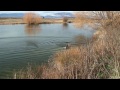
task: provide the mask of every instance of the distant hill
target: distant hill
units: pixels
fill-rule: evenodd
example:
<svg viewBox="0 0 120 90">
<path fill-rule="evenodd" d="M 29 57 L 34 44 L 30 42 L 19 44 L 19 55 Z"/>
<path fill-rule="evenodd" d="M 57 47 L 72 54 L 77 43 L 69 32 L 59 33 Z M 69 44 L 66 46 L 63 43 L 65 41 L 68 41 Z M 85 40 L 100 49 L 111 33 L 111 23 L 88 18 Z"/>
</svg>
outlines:
<svg viewBox="0 0 120 90">
<path fill-rule="evenodd" d="M 67 12 L 62 13 L 64 12 L 59 12 L 61 13 L 56 13 L 53 15 L 47 15 L 45 16 L 41 15 L 42 17 L 47 18 L 58 18 L 67 17 L 71 17 L 71 18 L 75 16 L 71 13 Z M 0 14 L 0 18 L 22 18 L 24 15 L 24 13 L 3 13 L 5 14 Z"/>
<path fill-rule="evenodd" d="M 8 13 L 10 14 L 5 13 L 4 14 L 0 14 L 0 18 L 22 18 L 24 15 L 24 13 Z"/>
<path fill-rule="evenodd" d="M 67 12 L 62 12 L 58 13 L 55 13 L 56 16 L 63 17 L 73 17 L 75 16 L 71 13 Z"/>
<path fill-rule="evenodd" d="M 71 13 L 65 12 L 61 12 L 59 13 L 55 13 L 54 16 L 48 15 L 43 17 L 48 18 L 61 18 L 66 17 L 73 18 L 75 16 Z"/>
</svg>

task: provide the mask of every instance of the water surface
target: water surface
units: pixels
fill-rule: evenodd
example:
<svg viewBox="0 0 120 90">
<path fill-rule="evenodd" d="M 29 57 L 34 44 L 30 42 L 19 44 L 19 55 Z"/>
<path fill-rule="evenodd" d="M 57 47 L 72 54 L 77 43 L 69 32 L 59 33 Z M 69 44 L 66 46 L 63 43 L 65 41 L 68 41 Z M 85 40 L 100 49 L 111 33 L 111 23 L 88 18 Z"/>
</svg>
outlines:
<svg viewBox="0 0 120 90">
<path fill-rule="evenodd" d="M 37 65 L 42 63 L 47 62 L 48 58 L 56 52 L 62 49 L 68 42 L 73 43 L 75 42 L 74 38 L 79 35 L 83 35 L 87 37 L 91 37 L 92 36 L 94 32 L 90 27 L 86 27 L 79 29 L 80 28 L 75 28 L 73 24 L 66 24 L 68 25 L 62 24 L 44 24 L 33 26 L 22 25 L 18 24 L 20 25 L 0 25 L 0 78 L 7 78 L 12 76 L 13 72 L 14 71 L 18 70 L 27 66 L 29 64 L 27 63 L 35 64 Z"/>
</svg>

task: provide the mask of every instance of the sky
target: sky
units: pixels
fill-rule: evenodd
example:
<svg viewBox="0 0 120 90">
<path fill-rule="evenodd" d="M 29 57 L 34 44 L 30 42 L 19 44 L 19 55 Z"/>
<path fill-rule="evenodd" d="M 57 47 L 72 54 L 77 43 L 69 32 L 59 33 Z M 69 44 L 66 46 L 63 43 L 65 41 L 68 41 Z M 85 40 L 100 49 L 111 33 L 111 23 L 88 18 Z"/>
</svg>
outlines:
<svg viewBox="0 0 120 90">
<path fill-rule="evenodd" d="M 0 11 L 0 14 L 5 13 L 22 13 L 29 12 L 33 12 L 37 13 L 41 15 L 54 15 L 56 13 L 63 12 L 67 12 L 74 13 L 76 11 Z"/>
</svg>

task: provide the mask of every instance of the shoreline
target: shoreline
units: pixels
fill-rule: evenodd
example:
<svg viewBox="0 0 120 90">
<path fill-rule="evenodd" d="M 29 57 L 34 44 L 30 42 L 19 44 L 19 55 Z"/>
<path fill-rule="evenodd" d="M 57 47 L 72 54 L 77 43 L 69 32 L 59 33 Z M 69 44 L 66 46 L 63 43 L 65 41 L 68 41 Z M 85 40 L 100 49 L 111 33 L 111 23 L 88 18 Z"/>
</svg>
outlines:
<svg viewBox="0 0 120 90">
<path fill-rule="evenodd" d="M 0 25 L 8 25 L 21 24 L 27 24 L 25 23 L 24 22 L 22 18 L 21 18 L 0 18 Z M 52 19 L 44 18 L 40 24 L 52 24 L 63 23 L 63 19 Z M 68 23 L 73 23 L 74 21 L 73 17 L 72 19 L 71 17 L 69 20 L 68 18 Z"/>
</svg>

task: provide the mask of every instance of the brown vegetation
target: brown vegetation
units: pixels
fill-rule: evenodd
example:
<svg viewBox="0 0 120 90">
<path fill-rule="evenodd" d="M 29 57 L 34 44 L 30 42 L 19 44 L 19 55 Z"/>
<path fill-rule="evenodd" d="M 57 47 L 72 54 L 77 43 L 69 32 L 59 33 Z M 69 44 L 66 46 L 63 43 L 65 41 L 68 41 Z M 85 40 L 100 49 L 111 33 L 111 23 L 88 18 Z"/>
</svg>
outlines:
<svg viewBox="0 0 120 90">
<path fill-rule="evenodd" d="M 82 12 L 83 13 L 79 12 L 76 12 L 75 14 L 74 25 L 79 28 L 80 28 L 86 24 L 91 26 L 95 24 L 93 24 L 94 22 L 94 20 L 90 18 L 89 19 L 87 14 Z"/>
<path fill-rule="evenodd" d="M 0 25 L 9 24 L 24 24 L 23 20 L 21 19 L 23 18 L 0 18 Z"/>
<path fill-rule="evenodd" d="M 120 78 L 120 29 L 119 31 L 120 25 L 120 17 L 119 12 L 107 12 L 103 11 L 105 12 L 100 11 L 102 12 L 94 12 L 95 17 L 100 18 L 102 18 L 101 19 L 97 21 L 100 25 L 100 27 L 96 30 L 98 30 L 94 35 L 90 42 L 85 45 L 80 45 L 77 47 L 72 48 L 62 51 L 60 51 L 53 56 L 47 65 L 43 65 L 36 68 L 35 70 L 30 67 L 29 68 L 27 71 L 24 71 L 24 70 L 17 73 L 16 73 L 14 78 L 22 78 L 20 79 L 27 78 L 31 79 L 30 78 L 34 79 L 38 78 L 47 79 L 103 79 L 108 79 L 112 78 L 113 79 Z M 85 23 L 87 23 L 86 20 Z M 104 15 L 104 19 L 103 17 Z"/>
<path fill-rule="evenodd" d="M 63 23 L 67 23 L 68 22 L 68 18 L 66 17 L 63 18 Z"/>
<path fill-rule="evenodd" d="M 33 24 L 40 24 L 42 19 L 40 16 L 34 13 L 33 13 L 29 12 L 31 13 L 26 13 L 24 17 L 23 18 L 24 22 L 30 25 Z"/>
</svg>

